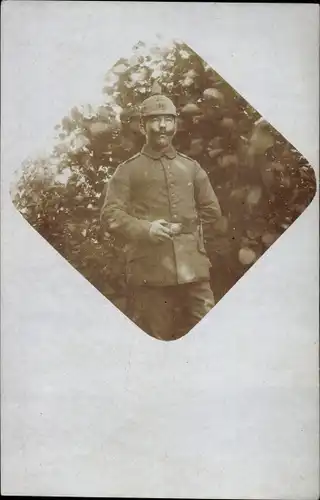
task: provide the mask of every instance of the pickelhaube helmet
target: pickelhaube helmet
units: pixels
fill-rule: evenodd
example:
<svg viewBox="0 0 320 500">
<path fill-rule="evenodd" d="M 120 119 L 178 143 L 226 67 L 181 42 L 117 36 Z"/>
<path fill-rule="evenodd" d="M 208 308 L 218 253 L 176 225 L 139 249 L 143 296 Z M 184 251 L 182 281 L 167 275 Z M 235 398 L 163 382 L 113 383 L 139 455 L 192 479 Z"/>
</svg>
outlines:
<svg viewBox="0 0 320 500">
<path fill-rule="evenodd" d="M 177 116 L 176 108 L 172 101 L 166 96 L 161 94 L 161 88 L 159 84 L 155 82 L 152 88 L 152 95 L 143 101 L 140 108 L 140 113 L 141 117 L 155 116 L 164 114 L 169 115 Z"/>
</svg>

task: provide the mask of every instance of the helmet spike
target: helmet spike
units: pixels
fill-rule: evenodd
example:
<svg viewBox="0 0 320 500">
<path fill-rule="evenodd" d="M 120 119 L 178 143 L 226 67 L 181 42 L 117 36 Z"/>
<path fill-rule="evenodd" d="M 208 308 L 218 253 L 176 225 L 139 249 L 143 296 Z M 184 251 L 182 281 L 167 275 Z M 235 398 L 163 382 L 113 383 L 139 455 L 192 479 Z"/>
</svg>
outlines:
<svg viewBox="0 0 320 500">
<path fill-rule="evenodd" d="M 151 95 L 159 95 L 163 92 L 162 91 L 160 84 L 156 81 L 155 81 L 152 86 Z"/>
</svg>

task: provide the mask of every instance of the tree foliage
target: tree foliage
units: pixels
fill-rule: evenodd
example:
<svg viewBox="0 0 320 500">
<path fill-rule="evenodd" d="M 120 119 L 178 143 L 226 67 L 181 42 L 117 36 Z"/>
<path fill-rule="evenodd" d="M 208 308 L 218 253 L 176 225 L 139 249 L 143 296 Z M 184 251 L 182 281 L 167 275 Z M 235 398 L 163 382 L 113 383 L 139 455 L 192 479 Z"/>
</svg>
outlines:
<svg viewBox="0 0 320 500">
<path fill-rule="evenodd" d="M 150 93 L 153 82 L 157 80 L 165 93 L 172 99 L 178 109 L 178 131 L 174 142 L 178 150 L 197 160 L 206 171 L 221 204 L 223 217 L 219 223 L 216 241 L 208 250 L 212 265 L 212 284 L 217 300 L 221 298 L 246 271 L 304 210 L 312 200 L 316 188 L 314 172 L 306 160 L 276 131 L 228 84 L 194 52 L 183 43 L 175 42 L 170 46 L 148 46 L 140 41 L 134 48 L 132 57 L 120 59 L 106 75 L 103 90 L 106 99 L 98 106 L 86 105 L 72 108 L 56 127 L 56 143 L 49 158 L 26 159 L 19 179 L 12 189 L 13 202 L 29 223 L 62 255 L 98 289 L 125 313 L 125 241 L 102 232 L 99 222 L 99 214 L 108 180 L 119 164 L 140 150 L 145 140 L 139 130 L 139 105 Z"/>
</svg>

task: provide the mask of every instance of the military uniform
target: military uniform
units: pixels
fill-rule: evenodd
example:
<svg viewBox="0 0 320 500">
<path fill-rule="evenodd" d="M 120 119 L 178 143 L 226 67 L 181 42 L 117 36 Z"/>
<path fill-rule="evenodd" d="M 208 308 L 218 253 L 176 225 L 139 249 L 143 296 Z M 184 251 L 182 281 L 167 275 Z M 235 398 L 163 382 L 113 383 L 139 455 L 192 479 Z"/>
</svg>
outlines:
<svg viewBox="0 0 320 500">
<path fill-rule="evenodd" d="M 130 298 L 131 309 L 130 316 L 146 333 L 164 340 L 171 340 L 180 336 L 177 332 L 175 311 L 184 305 L 187 322 L 185 334 L 214 306 L 214 299 L 209 282 L 211 265 L 205 250 L 203 235 L 208 236 L 212 234 L 212 226 L 221 215 L 219 203 L 206 173 L 196 161 L 178 152 L 171 145 L 161 152 L 153 150 L 147 143 L 139 153 L 120 165 L 109 181 L 101 214 L 101 219 L 108 231 L 121 234 L 127 238 L 128 242 L 126 253 L 126 274 Z M 149 234 L 151 223 L 160 219 L 164 219 L 172 224 L 172 239 L 159 242 L 152 241 Z"/>
</svg>

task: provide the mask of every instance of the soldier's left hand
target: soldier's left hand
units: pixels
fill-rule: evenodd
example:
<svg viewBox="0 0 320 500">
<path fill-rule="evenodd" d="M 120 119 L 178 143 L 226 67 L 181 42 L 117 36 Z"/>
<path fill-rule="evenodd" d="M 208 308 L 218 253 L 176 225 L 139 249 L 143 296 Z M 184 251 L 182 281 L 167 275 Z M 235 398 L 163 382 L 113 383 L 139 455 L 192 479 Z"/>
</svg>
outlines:
<svg viewBox="0 0 320 500">
<path fill-rule="evenodd" d="M 160 219 L 152 222 L 149 232 L 151 239 L 155 242 L 163 241 L 167 239 L 171 239 L 171 231 L 169 227 L 168 228 L 168 223 L 164 219 Z"/>
</svg>

